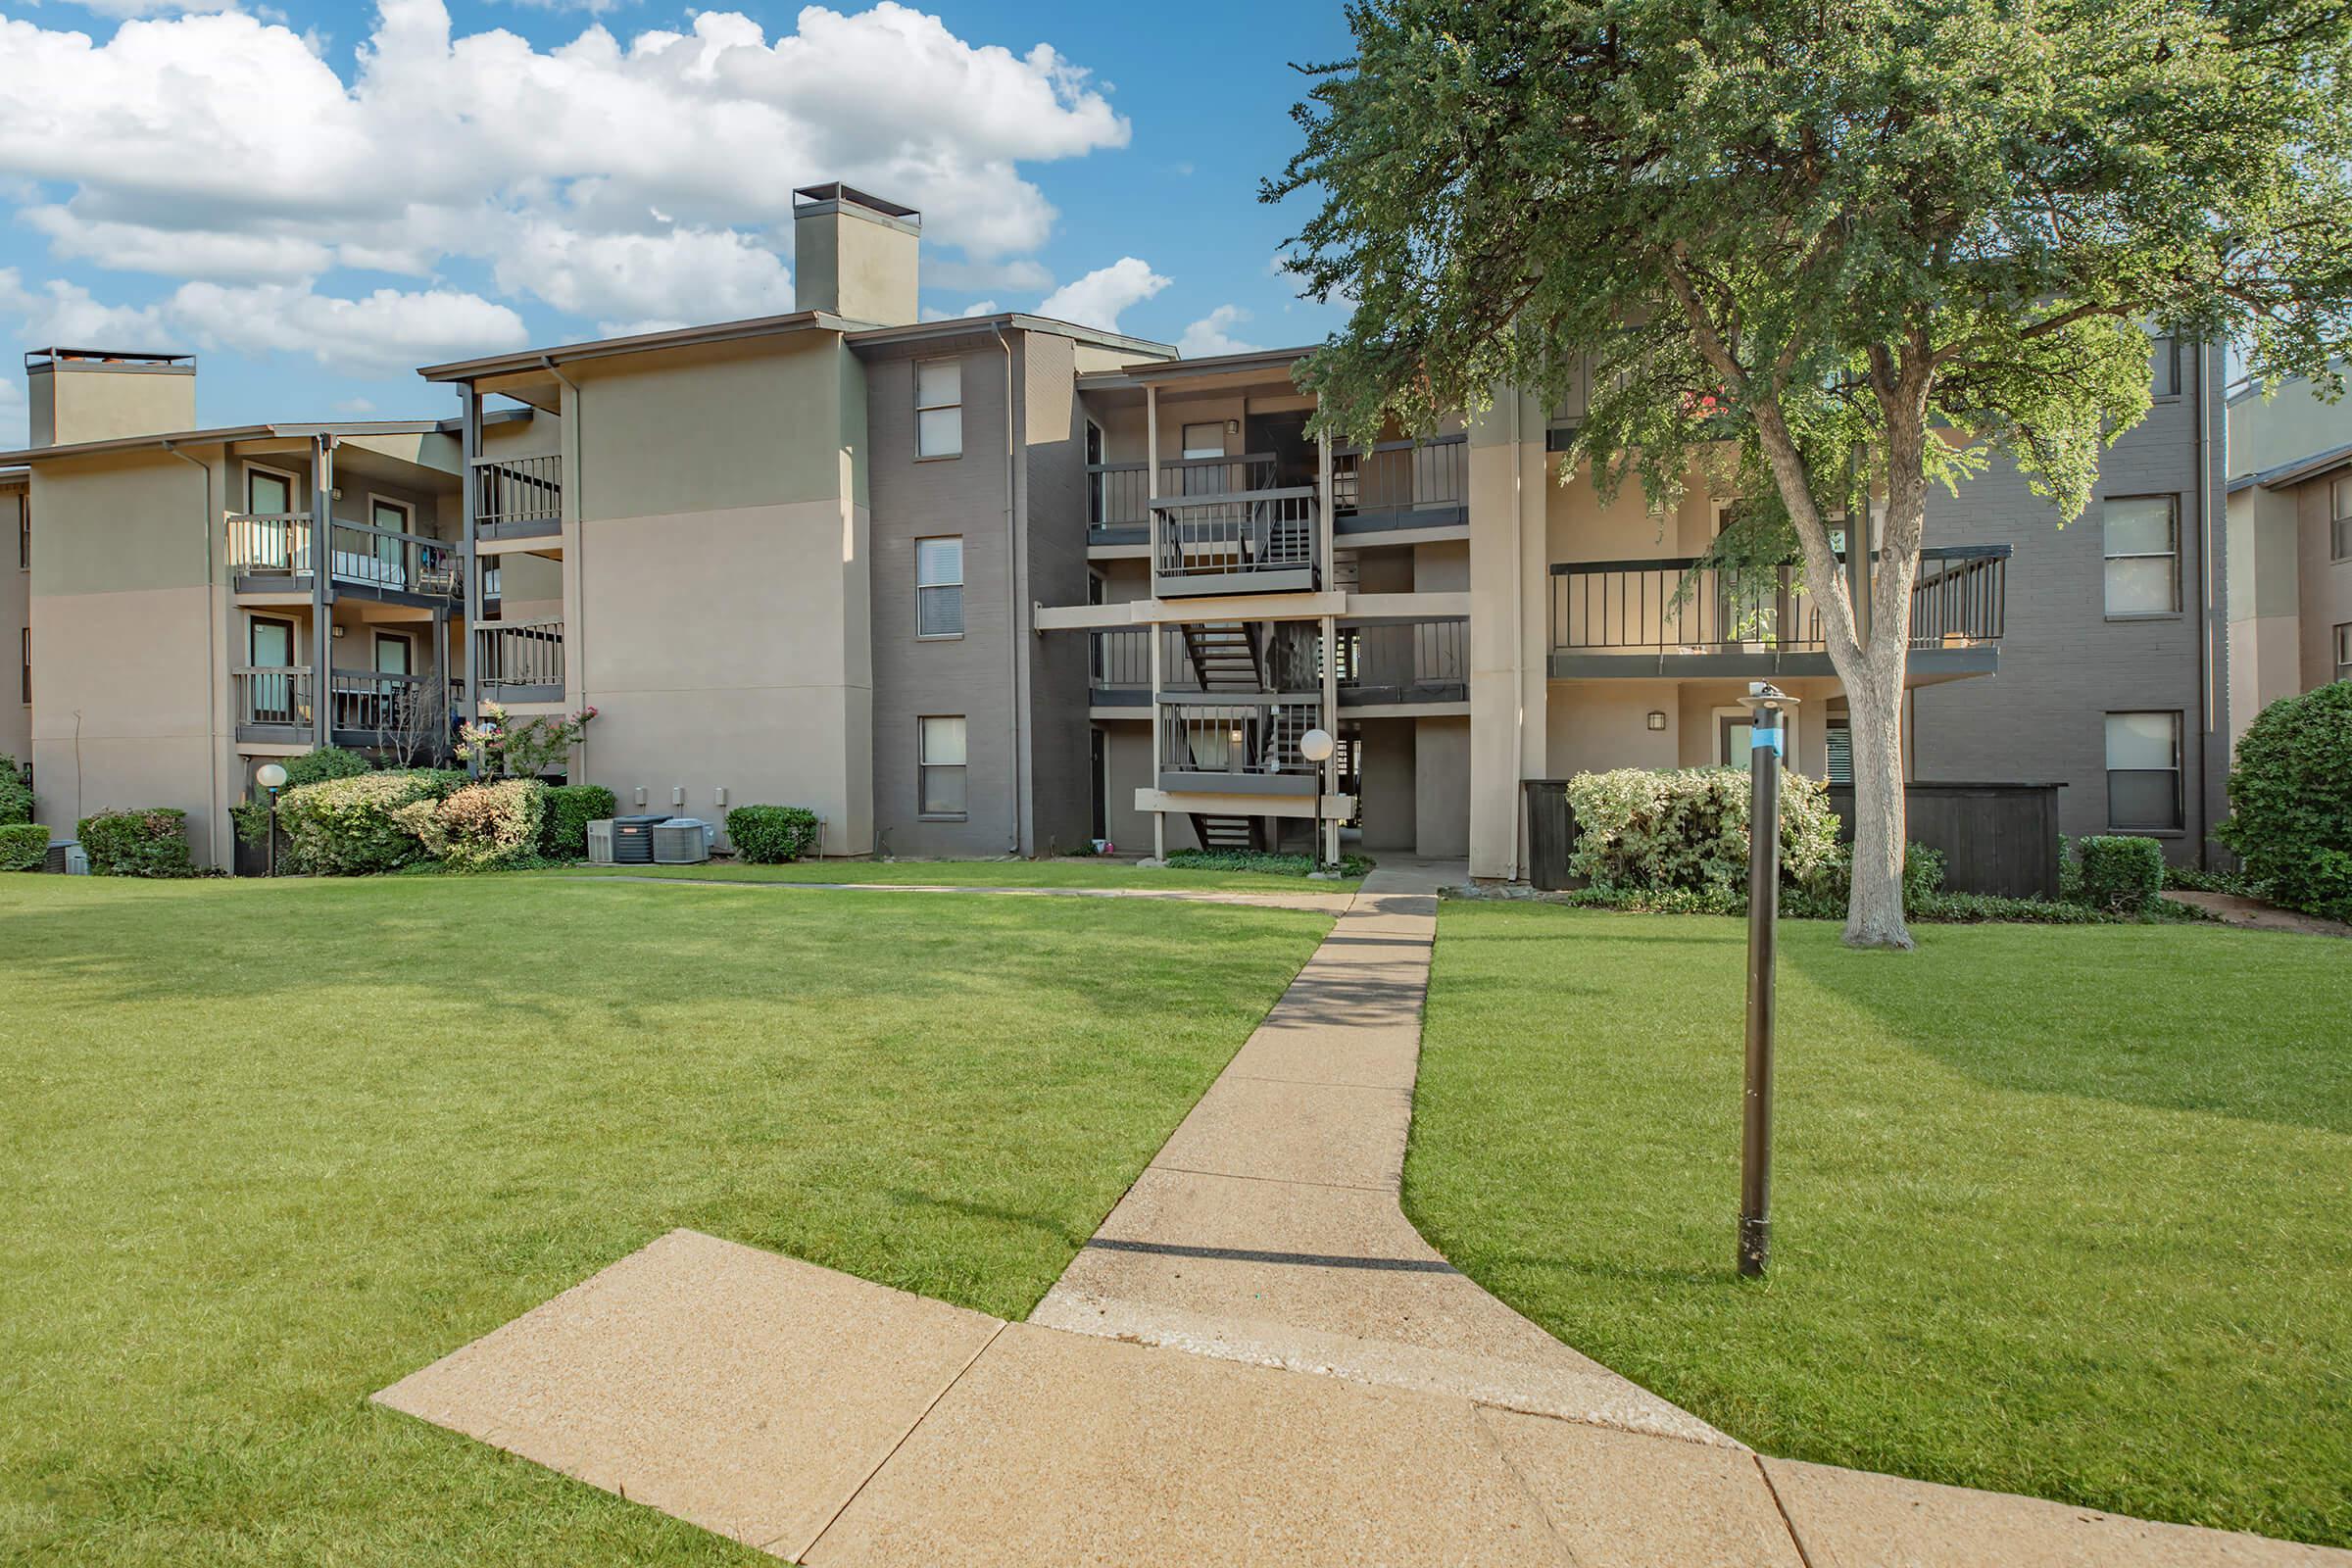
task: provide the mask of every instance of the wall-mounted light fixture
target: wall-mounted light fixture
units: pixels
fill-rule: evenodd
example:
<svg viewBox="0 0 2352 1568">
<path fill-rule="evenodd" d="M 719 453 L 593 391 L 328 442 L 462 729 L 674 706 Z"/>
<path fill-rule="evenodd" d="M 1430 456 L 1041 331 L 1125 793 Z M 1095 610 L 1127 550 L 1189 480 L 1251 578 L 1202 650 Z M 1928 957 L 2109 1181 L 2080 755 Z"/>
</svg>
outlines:
<svg viewBox="0 0 2352 1568">
<path fill-rule="evenodd" d="M 1648 710 L 1646 717 L 1646 728 L 1651 731 L 1664 731 L 1667 726 L 1667 714 L 1662 710 Z"/>
<path fill-rule="evenodd" d="M 333 625 L 330 634 L 333 639 L 343 638 L 346 634 L 346 627 L 339 625 Z"/>
</svg>

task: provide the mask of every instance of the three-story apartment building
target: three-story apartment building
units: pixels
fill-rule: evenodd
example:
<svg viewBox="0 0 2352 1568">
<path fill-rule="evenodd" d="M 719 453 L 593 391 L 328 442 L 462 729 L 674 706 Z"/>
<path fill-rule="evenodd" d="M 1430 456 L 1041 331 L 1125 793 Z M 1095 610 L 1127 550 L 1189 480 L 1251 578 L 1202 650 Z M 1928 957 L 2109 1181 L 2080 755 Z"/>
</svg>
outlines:
<svg viewBox="0 0 2352 1568">
<path fill-rule="evenodd" d="M 30 468 L 31 758 L 45 820 L 112 804 L 186 807 L 200 857 L 226 863 L 225 814 L 262 760 L 329 740 L 394 754 L 445 744 L 448 720 L 495 701 L 514 713 L 596 711 L 569 770 L 639 808 L 720 819 L 732 804 L 787 801 L 821 813 L 825 854 L 1038 855 L 1107 838 L 1124 853 L 1313 844 L 1467 858 L 1476 876 L 1517 878 L 1526 864 L 1522 782 L 1592 768 L 1744 761 L 1746 682 L 1769 677 L 1800 698 L 1791 765 L 1836 779 L 1844 759 L 1842 707 L 1810 596 L 1793 571 L 1738 582 L 1691 571 L 1730 505 L 1698 483 L 1669 512 L 1560 471 L 1578 411 L 1507 396 L 1424 441 L 1322 442 L 1289 350 L 1183 361 L 1167 346 L 1019 314 L 918 319 L 919 214 L 841 185 L 799 192 L 794 314 L 487 357 L 421 371 L 458 395 L 453 419 L 195 429 L 192 363 L 53 350 L 40 387 Z M 2158 413 L 2116 444 L 2090 516 L 2065 530 L 2020 479 L 1989 476 L 1936 504 L 1914 611 L 1908 755 L 1915 777 L 2060 782 L 2067 831 L 2146 830 L 2194 860 L 2219 810 L 2226 699 L 2209 357 L 2162 345 Z M 1337 744 L 1318 761 L 1300 744 L 1317 729 Z"/>
</svg>

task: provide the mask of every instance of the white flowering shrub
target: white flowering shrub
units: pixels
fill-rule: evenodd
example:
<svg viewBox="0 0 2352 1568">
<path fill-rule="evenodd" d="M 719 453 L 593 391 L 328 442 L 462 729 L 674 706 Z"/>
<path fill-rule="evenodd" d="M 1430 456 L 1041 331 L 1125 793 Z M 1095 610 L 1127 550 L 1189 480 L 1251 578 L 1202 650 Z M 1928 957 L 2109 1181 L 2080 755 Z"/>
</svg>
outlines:
<svg viewBox="0 0 2352 1568">
<path fill-rule="evenodd" d="M 440 799 L 415 802 L 396 813 L 401 824 L 416 835 L 428 855 L 456 870 L 491 870 L 527 860 L 537 854 L 545 805 L 545 789 L 536 779 L 519 778 L 466 785 Z"/>
<path fill-rule="evenodd" d="M 1748 854 L 1749 776 L 1745 771 L 1725 767 L 1659 770 L 1632 768 L 1575 775 L 1566 792 L 1577 834 L 1569 870 L 1598 888 L 1688 891 L 1730 895 L 1744 888 Z M 1838 818 L 1829 809 L 1826 783 L 1783 770 L 1781 788 L 1781 868 L 1784 882 L 1805 886 L 1837 858 Z"/>
</svg>

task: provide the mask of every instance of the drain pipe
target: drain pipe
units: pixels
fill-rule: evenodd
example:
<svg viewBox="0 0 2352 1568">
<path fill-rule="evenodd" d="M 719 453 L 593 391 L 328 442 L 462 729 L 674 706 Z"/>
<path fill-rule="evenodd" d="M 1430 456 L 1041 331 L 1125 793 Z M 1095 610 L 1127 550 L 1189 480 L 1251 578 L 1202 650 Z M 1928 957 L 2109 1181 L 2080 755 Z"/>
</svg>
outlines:
<svg viewBox="0 0 2352 1568">
<path fill-rule="evenodd" d="M 182 452 L 176 443 L 168 440 L 162 443 L 166 452 L 199 468 L 204 484 L 203 540 L 205 594 L 203 604 L 207 652 L 206 666 L 208 736 L 217 711 L 219 628 L 217 611 L 213 601 L 215 570 L 212 524 L 215 519 L 213 474 L 210 466 Z M 208 837 L 220 831 L 221 810 L 218 744 L 215 738 L 208 760 Z"/>
<path fill-rule="evenodd" d="M 1524 797 L 1521 779 L 1525 764 L 1525 588 L 1523 584 L 1524 443 L 1524 398 L 1515 387 L 1511 388 L 1513 440 L 1510 448 L 1513 472 L 1512 499 L 1512 662 L 1514 677 L 1514 755 L 1512 759 L 1510 784 L 1512 830 L 1508 881 L 1517 882 L 1527 868 L 1520 838 L 1520 802 Z M 1547 594 L 1549 590 L 1547 575 L 1543 581 Z"/>
<path fill-rule="evenodd" d="M 1020 657 L 1021 627 L 1015 497 L 1015 456 L 1012 350 L 1002 324 L 993 329 L 1004 362 L 1004 523 L 1006 544 L 1007 640 L 1009 711 L 1011 726 L 1011 782 L 1007 852 L 1018 857 L 1022 848 L 1022 796 L 1024 780 L 1022 747 Z"/>
<path fill-rule="evenodd" d="M 2199 768 L 2200 828 L 2195 857 L 2199 866 L 2210 865 L 2214 806 L 2211 791 L 2210 754 L 2217 721 L 2216 704 L 2219 681 L 2216 669 L 2217 646 L 2214 623 L 2214 559 L 2217 541 L 2211 505 L 2211 402 L 2209 380 L 2212 344 L 2199 340 L 2197 360 L 2197 501 L 2200 540 L 2200 646 L 2198 662 L 2201 720 L 2198 745 Z"/>
</svg>

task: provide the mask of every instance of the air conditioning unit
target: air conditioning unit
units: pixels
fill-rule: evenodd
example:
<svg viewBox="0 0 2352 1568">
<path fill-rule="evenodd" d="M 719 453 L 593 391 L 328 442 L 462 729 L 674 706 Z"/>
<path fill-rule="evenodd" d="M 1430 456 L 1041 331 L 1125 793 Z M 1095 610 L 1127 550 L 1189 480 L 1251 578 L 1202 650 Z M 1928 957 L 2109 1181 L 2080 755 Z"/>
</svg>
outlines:
<svg viewBox="0 0 2352 1568">
<path fill-rule="evenodd" d="M 587 825 L 586 836 L 588 862 L 593 865 L 610 865 L 614 863 L 613 823 L 611 819 L 591 820 Z"/>
<path fill-rule="evenodd" d="M 662 814 L 618 815 L 612 820 L 612 864 L 651 864 L 655 861 L 653 828 L 668 819 Z"/>
<path fill-rule="evenodd" d="M 653 860 L 664 864 L 694 864 L 709 861 L 715 833 L 713 825 L 698 819 L 680 817 L 658 823 L 651 830 Z"/>
<path fill-rule="evenodd" d="M 56 874 L 87 875 L 89 870 L 86 853 L 76 840 L 53 841 L 46 853 L 43 865 L 43 871 Z"/>
</svg>

